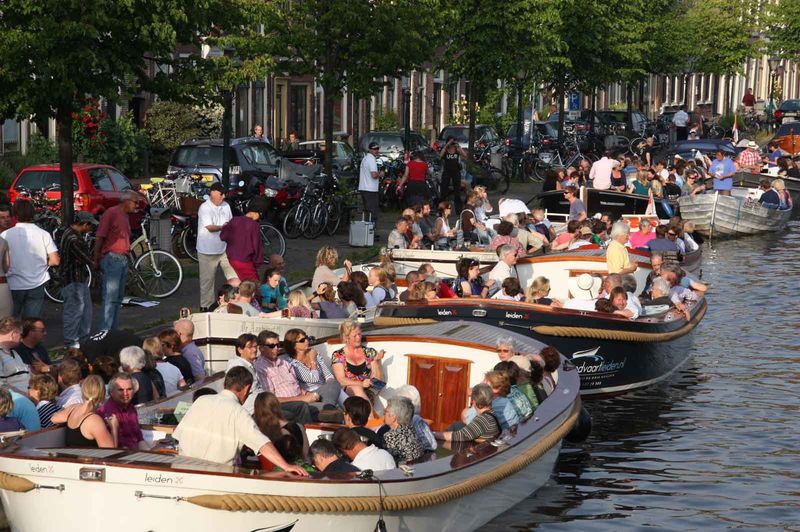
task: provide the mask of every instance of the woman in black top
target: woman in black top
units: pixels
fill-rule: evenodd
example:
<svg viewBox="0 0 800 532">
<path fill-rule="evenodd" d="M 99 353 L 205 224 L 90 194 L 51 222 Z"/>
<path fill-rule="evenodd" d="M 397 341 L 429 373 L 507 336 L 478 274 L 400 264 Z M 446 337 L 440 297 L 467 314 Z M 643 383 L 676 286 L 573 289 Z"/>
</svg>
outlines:
<svg viewBox="0 0 800 532">
<path fill-rule="evenodd" d="M 194 381 L 192 370 L 190 364 L 182 355 L 179 349 L 180 343 L 180 335 L 173 329 L 169 329 L 161 332 L 158 336 L 161 343 L 165 360 L 179 369 L 184 380 L 187 385 L 191 385 Z"/>
<path fill-rule="evenodd" d="M 561 184 L 559 178 L 559 173 L 554 170 L 549 170 L 546 174 L 543 183 L 542 188 L 542 192 L 554 191 L 562 189 Z"/>
<path fill-rule="evenodd" d="M 272 392 L 260 392 L 256 398 L 254 404 L 254 419 L 261 432 L 269 437 L 283 458 L 290 464 L 305 460 L 308 453 L 308 440 L 304 428 L 299 424 L 287 421 L 283 416 L 280 402 Z"/>
<path fill-rule="evenodd" d="M 460 146 L 458 142 L 453 137 L 449 137 L 446 142 L 440 153 L 442 161 L 442 170 L 440 196 L 440 200 L 445 201 L 451 193 L 454 197 L 454 207 L 457 212 L 462 211 L 461 186 L 461 160 L 466 160 L 466 154 Z"/>
</svg>

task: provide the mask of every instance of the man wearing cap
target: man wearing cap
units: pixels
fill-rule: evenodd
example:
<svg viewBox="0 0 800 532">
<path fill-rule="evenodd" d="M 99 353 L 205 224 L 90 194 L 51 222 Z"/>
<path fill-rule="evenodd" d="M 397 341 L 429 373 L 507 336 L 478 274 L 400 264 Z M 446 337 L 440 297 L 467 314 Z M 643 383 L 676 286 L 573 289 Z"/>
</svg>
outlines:
<svg viewBox="0 0 800 532">
<path fill-rule="evenodd" d="M 362 198 L 363 206 L 365 212 L 369 213 L 371 221 L 377 225 L 379 209 L 378 194 L 380 180 L 384 174 L 384 170 L 378 170 L 376 157 L 380 154 L 379 145 L 377 142 L 371 142 L 368 146 L 368 152 L 361 161 L 358 189 Z"/>
<path fill-rule="evenodd" d="M 111 330 L 117 327 L 119 310 L 122 304 L 128 272 L 128 256 L 130 252 L 131 232 L 129 214 L 135 210 L 141 198 L 138 194 L 132 191 L 121 194 L 120 203 L 108 209 L 103 214 L 96 235 L 96 241 L 94 251 L 94 265 L 102 270 L 102 297 L 103 301 L 102 316 L 99 323 L 99 330 Z"/>
<path fill-rule="evenodd" d="M 716 151 L 716 159 L 709 165 L 709 173 L 714 177 L 713 182 L 713 189 L 721 195 L 725 195 L 730 196 L 733 185 L 733 177 L 736 172 L 736 167 L 734 163 L 730 158 L 726 157 L 722 149 Z"/>
<path fill-rule="evenodd" d="M 746 149 L 739 154 L 736 161 L 736 165 L 740 171 L 745 171 L 753 173 L 760 173 L 761 169 L 761 156 L 759 152 L 759 147 L 757 143 L 753 141 L 749 141 Z"/>
<path fill-rule="evenodd" d="M 62 296 L 64 300 L 63 317 L 63 340 L 66 348 L 80 348 L 79 339 L 90 333 L 92 318 L 92 306 L 90 290 L 87 281 L 88 274 L 87 267 L 91 268 L 94 261 L 85 239 L 84 235 L 97 226 L 98 222 L 90 212 L 80 211 L 75 214 L 74 221 L 64 232 L 60 241 L 61 261 L 59 268 L 59 274 L 63 284 L 62 291 Z"/>
<path fill-rule="evenodd" d="M 220 239 L 220 232 L 223 228 L 232 218 L 232 213 L 229 205 L 224 200 L 224 189 L 220 183 L 214 183 L 210 188 L 208 199 L 200 207 L 198 213 L 198 227 L 196 248 L 198 253 L 200 288 L 200 312 L 207 312 L 216 299 L 215 284 L 217 269 L 221 269 L 229 285 L 238 286 L 239 279 L 228 259 L 226 252 L 227 244 Z"/>
</svg>

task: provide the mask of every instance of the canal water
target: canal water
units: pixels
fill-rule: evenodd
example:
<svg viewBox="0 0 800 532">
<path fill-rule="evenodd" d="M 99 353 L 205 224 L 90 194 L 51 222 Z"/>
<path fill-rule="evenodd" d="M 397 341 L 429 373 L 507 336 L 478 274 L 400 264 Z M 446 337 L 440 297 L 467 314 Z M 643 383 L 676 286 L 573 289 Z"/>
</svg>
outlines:
<svg viewBox="0 0 800 532">
<path fill-rule="evenodd" d="M 773 235 L 718 242 L 704 248 L 703 279 L 713 285 L 707 295 L 710 309 L 695 334 L 693 357 L 687 366 L 664 383 L 644 391 L 604 401 L 586 402 L 594 422 L 593 433 L 585 444 L 564 446 L 553 476 L 547 486 L 486 526 L 483 530 L 618 530 L 646 528 L 666 530 L 708 530 L 730 528 L 781 530 L 800 530 L 800 295 L 800 222 L 792 221 L 786 231 Z"/>
</svg>

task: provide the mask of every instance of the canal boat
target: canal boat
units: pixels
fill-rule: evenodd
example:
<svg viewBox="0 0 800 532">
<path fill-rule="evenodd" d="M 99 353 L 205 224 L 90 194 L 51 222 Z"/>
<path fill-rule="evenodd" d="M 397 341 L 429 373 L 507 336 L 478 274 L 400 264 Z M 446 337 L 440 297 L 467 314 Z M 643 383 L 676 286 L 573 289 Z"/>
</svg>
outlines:
<svg viewBox="0 0 800 532">
<path fill-rule="evenodd" d="M 541 342 L 555 347 L 575 364 L 581 377 L 581 395 L 587 398 L 597 398 L 620 394 L 652 385 L 666 378 L 684 365 L 690 357 L 694 330 L 705 314 L 707 305 L 703 297 L 696 303 L 688 304 L 690 311 L 689 319 L 674 309 L 632 320 L 619 315 L 600 313 L 590 310 L 577 310 L 522 302 L 477 298 L 456 298 L 383 304 L 375 321 L 376 326 L 400 322 L 412 323 L 416 320 L 465 320 L 480 324 L 489 324 L 511 332 L 522 333 Z M 586 301 L 582 308 L 593 308 L 593 301 Z M 599 292 L 599 282 L 594 289 Z"/>
<path fill-rule="evenodd" d="M 600 190 L 581 186 L 579 193 L 579 197 L 583 203 L 589 216 L 599 213 L 610 213 L 613 219 L 620 219 L 624 215 L 644 215 L 648 213 L 648 206 L 650 202 L 649 196 L 609 190 Z M 563 190 L 543 192 L 539 194 L 540 205 L 545 209 L 548 214 L 569 214 L 570 203 L 564 196 Z M 669 219 L 674 215 L 678 214 L 677 202 L 673 200 L 654 200 L 655 213 L 659 219 Z"/>
<path fill-rule="evenodd" d="M 440 443 L 438 451 L 394 470 L 330 475 L 315 473 L 305 478 L 247 467 L 234 467 L 168 453 L 133 450 L 66 448 L 63 427 L 54 427 L 0 444 L 0 496 L 13 530 L 47 532 L 68 530 L 105 531 L 111 526 L 119 532 L 149 530 L 312 532 L 335 529 L 373 530 L 381 519 L 388 531 L 419 530 L 456 531 L 475 530 L 523 500 L 549 480 L 564 437 L 568 434 L 580 415 L 579 377 L 574 365 L 564 358 L 557 372 L 556 390 L 539 405 L 534 415 L 494 441 L 464 445 Z M 467 402 L 467 393 L 498 360 L 494 342 L 499 335 L 511 335 L 522 351 L 538 351 L 543 345 L 532 338 L 483 324 L 455 321 L 369 331 L 364 335 L 369 346 L 386 351 L 383 361 L 388 383 L 382 395 L 406 383 L 416 384 L 422 397 L 422 414 L 437 431 L 458 419 Z M 337 337 L 314 346 L 327 355 L 343 345 Z M 326 434 L 337 426 L 321 426 L 319 431 Z"/>
<path fill-rule="evenodd" d="M 498 260 L 497 254 L 487 247 L 474 247 L 470 249 L 449 251 L 443 250 L 419 249 L 397 249 L 385 250 L 385 252 L 396 268 L 398 275 L 404 274 L 412 270 L 416 271 L 422 264 L 430 263 L 438 276 L 452 277 L 457 276 L 456 265 L 462 258 L 469 258 L 477 260 L 483 265 L 493 266 Z"/>
<path fill-rule="evenodd" d="M 734 187 L 731 196 L 726 196 L 716 193 L 691 196 L 682 196 L 679 200 L 683 219 L 693 221 L 696 232 L 706 237 L 735 237 L 779 230 L 785 226 L 791 215 L 791 209 L 769 209 L 761 206 L 757 200 L 758 189 Z"/>
<path fill-rule="evenodd" d="M 734 186 L 749 188 L 759 188 L 761 179 L 768 178 L 770 181 L 779 177 L 783 180 L 786 187 L 786 190 L 790 192 L 795 200 L 800 200 L 800 178 L 785 176 L 780 176 L 763 173 L 755 173 L 743 171 L 739 171 L 734 175 L 733 182 Z"/>
</svg>

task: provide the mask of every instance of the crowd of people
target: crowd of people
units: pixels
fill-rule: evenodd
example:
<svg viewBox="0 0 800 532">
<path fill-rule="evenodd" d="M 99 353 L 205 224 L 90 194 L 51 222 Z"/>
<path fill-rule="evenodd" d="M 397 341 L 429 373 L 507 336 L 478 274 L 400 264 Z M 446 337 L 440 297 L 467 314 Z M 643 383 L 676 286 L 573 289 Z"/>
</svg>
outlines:
<svg viewBox="0 0 800 532">
<path fill-rule="evenodd" d="M 703 155 L 687 160 L 677 153 L 670 164 L 662 160 L 656 161 L 652 155 L 655 148 L 651 137 L 642 157 L 623 155 L 613 158 L 608 150 L 598 161 L 591 164 L 585 158 L 578 166 L 548 172 L 543 183 L 543 191 L 563 190 L 571 205 L 570 219 L 581 220 L 581 203 L 575 204 L 581 186 L 602 190 L 610 190 L 652 197 L 656 200 L 675 199 L 681 196 L 701 194 L 707 192 L 717 192 L 722 195 L 730 195 L 734 176 L 739 170 L 755 173 L 773 169 L 774 178 L 765 177 L 776 196 L 773 201 L 764 205 L 770 208 L 791 208 L 793 200 L 785 188 L 782 176 L 800 177 L 800 156 L 793 163 L 791 158 L 785 157 L 775 141 L 768 144 L 769 155 L 762 156 L 758 143 L 749 141 L 746 148 L 737 155 L 734 161 L 725 150 L 717 150 L 713 158 Z"/>
</svg>

